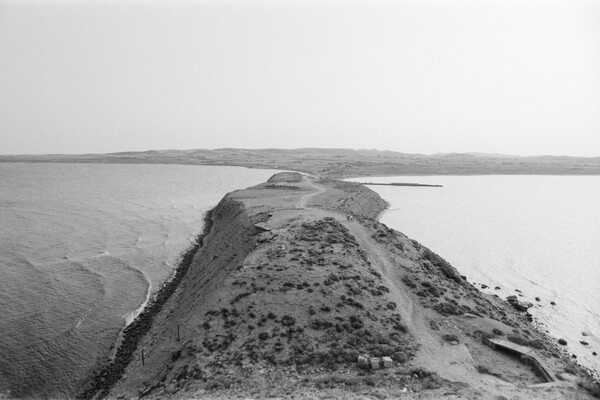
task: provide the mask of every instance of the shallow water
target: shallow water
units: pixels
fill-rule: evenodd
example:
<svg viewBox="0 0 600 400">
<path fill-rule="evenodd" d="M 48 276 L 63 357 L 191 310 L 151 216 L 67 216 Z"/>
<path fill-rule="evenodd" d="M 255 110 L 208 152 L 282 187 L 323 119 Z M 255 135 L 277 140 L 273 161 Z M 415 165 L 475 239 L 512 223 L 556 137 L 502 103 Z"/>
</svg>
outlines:
<svg viewBox="0 0 600 400">
<path fill-rule="evenodd" d="M 600 352 L 600 230 L 600 177 L 594 176 L 424 176 L 418 177 L 403 176 L 379 178 L 350 179 L 354 181 L 442 184 L 443 188 L 369 186 L 390 203 L 390 208 L 381 217 L 382 222 L 420 242 L 450 262 L 472 282 L 491 286 L 484 291 L 505 297 L 523 291 L 523 300 L 530 301 L 535 305 L 531 312 L 553 337 L 567 339 L 569 353 L 576 354 L 580 363 L 600 371 L 600 356 L 593 356 L 592 351 Z M 580 344 L 581 340 L 587 341 L 589 345 Z"/>
<path fill-rule="evenodd" d="M 202 229 L 203 213 L 213 207 L 227 192 L 263 182 L 277 171 L 226 167 L 163 165 L 47 164 L 0 163 L 0 344 L 0 396 L 63 398 L 72 396 L 80 382 L 97 365 L 105 362 L 109 349 L 126 320 L 170 276 L 180 257 Z"/>
</svg>

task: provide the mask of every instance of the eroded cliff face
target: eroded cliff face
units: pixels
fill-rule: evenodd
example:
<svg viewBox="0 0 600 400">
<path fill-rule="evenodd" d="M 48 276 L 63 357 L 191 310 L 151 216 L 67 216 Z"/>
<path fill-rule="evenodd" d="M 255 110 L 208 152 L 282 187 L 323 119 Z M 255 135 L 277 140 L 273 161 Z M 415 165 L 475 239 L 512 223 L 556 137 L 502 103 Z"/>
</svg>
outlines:
<svg viewBox="0 0 600 400">
<path fill-rule="evenodd" d="M 151 328 L 142 336 L 120 381 L 111 387 L 110 397 L 220 397 L 259 397 L 309 392 L 315 388 L 358 392 L 376 387 L 396 396 L 410 388 L 434 393 L 481 394 L 480 398 L 493 398 L 514 389 L 534 391 L 523 386 L 543 382 L 539 375 L 510 355 L 499 353 L 484 344 L 481 338 L 517 335 L 527 343 L 535 343 L 541 354 L 550 356 L 557 351 L 548 338 L 532 330 L 524 315 L 516 312 L 499 299 L 484 295 L 464 280 L 453 266 L 416 242 L 382 224 L 374 219 L 386 204 L 365 186 L 335 181 L 324 181 L 287 173 L 261 185 L 227 195 L 211 213 L 212 224 L 184 277 L 154 319 Z M 375 372 L 358 369 L 356 361 L 359 354 L 390 357 L 394 362 L 393 368 Z M 560 398 L 568 388 L 559 386 L 546 393 L 547 398 Z M 562 368 L 559 359 L 547 357 L 552 368 Z"/>
</svg>

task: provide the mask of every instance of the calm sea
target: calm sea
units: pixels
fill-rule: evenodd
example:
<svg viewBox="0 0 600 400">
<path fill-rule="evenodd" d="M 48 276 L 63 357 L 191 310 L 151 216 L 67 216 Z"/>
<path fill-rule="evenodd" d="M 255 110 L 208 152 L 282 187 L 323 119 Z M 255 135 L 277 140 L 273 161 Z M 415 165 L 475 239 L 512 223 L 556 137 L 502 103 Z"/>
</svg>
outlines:
<svg viewBox="0 0 600 400">
<path fill-rule="evenodd" d="M 43 164 L 0 163 L 0 397 L 64 398 L 72 396 L 79 382 L 99 364 L 105 362 L 109 348 L 126 322 L 160 284 L 170 276 L 180 257 L 201 230 L 203 213 L 214 206 L 228 192 L 263 182 L 277 171 L 226 167 L 162 165 Z"/>
<path fill-rule="evenodd" d="M 383 223 L 417 240 L 449 261 L 472 282 L 490 286 L 485 291 L 503 296 L 524 294 L 522 299 L 536 304 L 531 312 L 553 337 L 567 339 L 569 353 L 577 355 L 579 363 L 600 371 L 600 356 L 592 356 L 593 351 L 600 352 L 600 176 L 436 176 L 418 177 L 402 176 L 396 177 L 351 179 L 364 182 L 403 182 L 441 184 L 443 188 L 370 186 L 391 204 L 390 208 L 381 218 Z"/>
</svg>

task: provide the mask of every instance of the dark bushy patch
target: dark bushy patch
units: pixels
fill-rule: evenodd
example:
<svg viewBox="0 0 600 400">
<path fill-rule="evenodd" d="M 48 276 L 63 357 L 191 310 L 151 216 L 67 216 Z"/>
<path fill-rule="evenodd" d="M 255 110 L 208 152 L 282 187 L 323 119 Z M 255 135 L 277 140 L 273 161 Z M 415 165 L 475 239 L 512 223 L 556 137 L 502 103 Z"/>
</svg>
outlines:
<svg viewBox="0 0 600 400">
<path fill-rule="evenodd" d="M 448 302 L 442 302 L 444 303 L 439 303 L 434 306 L 433 309 L 443 315 L 462 315 L 463 311 L 456 305 Z"/>
<path fill-rule="evenodd" d="M 458 336 L 454 334 L 444 334 L 442 337 L 444 341 L 451 342 L 458 342 L 459 340 Z"/>
<path fill-rule="evenodd" d="M 518 344 L 518 345 L 527 346 L 529 342 L 526 338 L 519 334 L 509 334 L 511 335 L 507 335 L 507 339 L 512 342 Z"/>
<path fill-rule="evenodd" d="M 538 349 L 544 349 L 545 347 L 544 343 L 542 340 L 538 339 L 531 339 L 533 340 L 529 340 L 528 345 L 531 347 Z"/>
</svg>

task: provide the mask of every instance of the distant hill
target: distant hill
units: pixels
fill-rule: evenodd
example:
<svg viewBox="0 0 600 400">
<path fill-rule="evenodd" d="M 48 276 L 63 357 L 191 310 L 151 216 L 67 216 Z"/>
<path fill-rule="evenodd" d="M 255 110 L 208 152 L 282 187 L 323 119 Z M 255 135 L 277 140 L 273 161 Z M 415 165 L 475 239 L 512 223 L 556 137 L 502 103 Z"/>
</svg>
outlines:
<svg viewBox="0 0 600 400">
<path fill-rule="evenodd" d="M 490 174 L 565 175 L 600 175 L 600 157 L 577 157 L 544 155 L 528 157 L 480 153 L 442 153 L 430 155 L 404 153 L 391 151 L 340 149 L 301 148 L 297 149 L 248 149 L 222 148 L 212 150 L 202 149 L 180 150 L 152 150 L 136 152 L 123 152 L 103 154 L 59 155 L 22 155 L 0 156 L 0 162 L 41 162 L 86 163 L 187 164 L 196 165 L 242 166 L 252 168 L 263 168 L 291 170 L 333 177 L 381 176 L 400 175 L 486 175 Z"/>
</svg>

